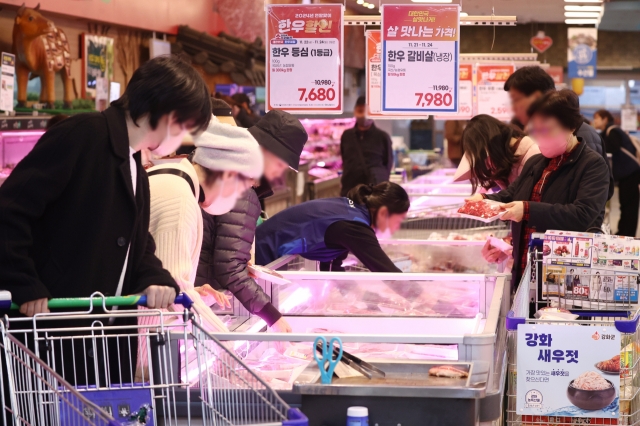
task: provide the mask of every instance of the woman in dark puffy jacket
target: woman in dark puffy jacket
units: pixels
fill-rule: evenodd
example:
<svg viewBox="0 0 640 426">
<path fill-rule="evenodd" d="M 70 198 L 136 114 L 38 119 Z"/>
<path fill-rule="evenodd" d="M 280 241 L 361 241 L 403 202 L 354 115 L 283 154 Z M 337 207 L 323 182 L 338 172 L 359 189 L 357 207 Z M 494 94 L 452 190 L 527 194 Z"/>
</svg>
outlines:
<svg viewBox="0 0 640 426">
<path fill-rule="evenodd" d="M 576 137 L 576 131 L 583 123 L 577 95 L 569 90 L 548 93 L 533 103 L 529 109 L 531 134 L 539 146 L 541 153 L 530 158 L 518 178 L 507 188 L 495 194 L 477 194 L 469 199 L 476 201 L 485 198 L 502 202 L 507 210 L 501 219 L 512 221 L 514 264 L 512 274 L 514 282 L 518 283 L 527 261 L 527 248 L 532 232 L 543 233 L 548 230 L 587 231 L 602 225 L 610 184 L 609 169 L 603 157 L 588 147 L 582 138 Z M 498 249 L 486 246 L 482 253 L 489 262 L 504 261 L 504 254 Z"/>
</svg>

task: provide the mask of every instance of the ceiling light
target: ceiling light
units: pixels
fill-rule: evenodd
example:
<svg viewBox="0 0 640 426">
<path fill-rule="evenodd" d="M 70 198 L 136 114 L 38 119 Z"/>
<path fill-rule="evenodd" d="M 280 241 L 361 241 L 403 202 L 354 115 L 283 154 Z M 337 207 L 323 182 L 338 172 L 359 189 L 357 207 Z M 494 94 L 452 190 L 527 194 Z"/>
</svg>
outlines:
<svg viewBox="0 0 640 426">
<path fill-rule="evenodd" d="M 364 2 L 363 0 L 362 6 L 366 8 L 370 5 L 369 4 L 368 2 Z"/>
<path fill-rule="evenodd" d="M 594 25 L 598 23 L 598 19 L 565 19 L 565 24 L 576 25 L 583 25 L 581 24 L 588 25 Z"/>
<path fill-rule="evenodd" d="M 417 3 L 452 3 L 452 0 L 411 0 L 412 2 Z"/>
<path fill-rule="evenodd" d="M 375 7 L 374 4 L 369 4 L 368 7 L 369 9 L 373 9 Z"/>
<path fill-rule="evenodd" d="M 596 12 L 565 12 L 564 15 L 567 18 L 597 18 L 601 15 L 600 14 Z"/>
<path fill-rule="evenodd" d="M 597 3 L 602 4 L 603 2 L 603 0 L 564 0 L 565 2 L 570 3 Z"/>
<path fill-rule="evenodd" d="M 360 5 L 364 3 L 364 0 L 357 0 L 357 4 L 361 4 Z"/>
<path fill-rule="evenodd" d="M 588 12 L 600 12 L 604 9 L 603 8 L 602 6 L 583 6 L 567 5 L 564 7 L 565 11 L 569 11 Z"/>
<path fill-rule="evenodd" d="M 467 17 L 469 16 L 468 13 L 464 12 L 461 12 L 460 15 L 460 17 Z"/>
</svg>

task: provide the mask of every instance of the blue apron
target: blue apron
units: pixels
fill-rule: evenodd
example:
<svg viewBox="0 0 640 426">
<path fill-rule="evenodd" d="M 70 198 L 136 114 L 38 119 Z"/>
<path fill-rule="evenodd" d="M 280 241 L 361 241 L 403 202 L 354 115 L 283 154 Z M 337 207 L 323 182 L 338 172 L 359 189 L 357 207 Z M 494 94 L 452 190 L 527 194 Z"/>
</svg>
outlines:
<svg viewBox="0 0 640 426">
<path fill-rule="evenodd" d="M 331 261 L 345 253 L 346 249 L 331 249 L 326 247 L 324 240 L 326 230 L 332 224 L 338 221 L 357 221 L 369 226 L 371 225 L 370 215 L 366 206 L 359 205 L 347 198 L 330 198 L 310 201 L 289 208 L 277 214 L 256 228 L 256 244 L 255 253 L 257 265 L 265 265 L 285 255 L 299 254 L 308 259 L 326 262 Z"/>
</svg>

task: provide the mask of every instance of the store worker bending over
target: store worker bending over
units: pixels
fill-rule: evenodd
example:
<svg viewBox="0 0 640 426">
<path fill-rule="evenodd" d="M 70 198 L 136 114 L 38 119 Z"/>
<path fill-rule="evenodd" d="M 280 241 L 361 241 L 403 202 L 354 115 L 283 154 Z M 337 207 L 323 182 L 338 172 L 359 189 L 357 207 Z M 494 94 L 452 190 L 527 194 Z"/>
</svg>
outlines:
<svg viewBox="0 0 640 426">
<path fill-rule="evenodd" d="M 262 155 L 256 157 L 253 161 L 264 158 L 264 175 L 261 181 L 256 181 L 255 186 L 242 195 L 230 212 L 222 211 L 211 211 L 216 217 L 203 212 L 205 228 L 196 285 L 211 286 L 218 290 L 229 290 L 249 312 L 260 317 L 274 330 L 280 332 L 290 332 L 291 328 L 281 314 L 272 304 L 268 296 L 249 274 L 248 268 L 258 220 L 261 212 L 260 200 L 272 194 L 269 182 L 280 178 L 288 168 L 298 171 L 300 155 L 308 137 L 306 131 L 297 118 L 288 113 L 272 109 L 257 124 L 248 130 L 259 144 Z"/>
<path fill-rule="evenodd" d="M 393 156 L 392 143 L 389 135 L 376 127 L 372 120 L 366 117 L 366 103 L 365 96 L 360 96 L 357 101 L 354 110 L 354 115 L 356 119 L 356 126 L 343 132 L 341 139 L 341 154 L 343 167 L 341 196 L 346 196 L 348 192 L 359 184 L 376 184 L 388 181 L 393 167 Z"/>
<path fill-rule="evenodd" d="M 181 290 L 189 295 L 195 302 L 194 307 L 211 331 L 227 331 L 209 307 L 215 303 L 223 305 L 227 302 L 223 295 L 206 286 L 193 288 L 203 239 L 203 218 L 200 208 L 213 214 L 223 214 L 229 211 L 243 195 L 255 179 L 261 177 L 263 165 L 262 157 L 258 144 L 247 130 L 219 122 L 214 115 L 205 132 L 194 141 L 196 149 L 191 161 L 183 159 L 178 163 L 162 164 L 148 169 L 151 195 L 151 222 L 150 231 L 157 244 L 156 254 L 175 279 Z"/>
<path fill-rule="evenodd" d="M 513 282 L 518 283 L 527 261 L 527 248 L 532 232 L 544 233 L 548 230 L 559 230 L 588 232 L 597 229 L 602 225 L 609 188 L 609 168 L 602 156 L 589 148 L 584 140 L 576 134 L 583 122 L 580 112 L 578 96 L 570 90 L 550 91 L 531 105 L 529 111 L 531 118 L 531 134 L 538 144 L 542 155 L 535 155 L 527 162 L 518 178 L 507 188 L 495 194 L 477 194 L 469 199 L 476 201 L 485 198 L 505 203 L 506 212 L 501 219 L 512 221 L 513 246 L 514 250 Z M 505 260 L 505 253 L 486 245 L 482 253 L 489 262 L 500 262 Z"/>
<path fill-rule="evenodd" d="M 122 97 L 104 112 L 75 115 L 59 123 L 46 132 L 30 153 L 19 163 L 0 189 L 0 281 L 2 289 L 10 291 L 15 302 L 21 305 L 20 312 L 29 316 L 47 312 L 47 298 L 89 297 L 94 291 L 109 296 L 143 293 L 147 295 L 149 307 L 166 308 L 172 303 L 179 288 L 154 253 L 155 243 L 149 232 L 150 206 L 149 181 L 141 163 L 139 151 L 147 148 L 159 156 L 174 152 L 187 132 L 197 133 L 206 128 L 212 114 L 206 83 L 191 66 L 174 57 L 157 57 L 145 63 L 135 71 Z M 81 381 L 85 368 L 72 356 L 65 356 L 66 370 Z M 134 318 L 116 320 L 116 324 L 136 325 Z M 80 341 L 75 358 L 83 358 L 84 352 Z M 130 359 L 122 354 L 109 360 Z M 122 375 L 132 372 L 123 365 Z M 97 374 L 89 367 L 89 374 Z"/>
<path fill-rule="evenodd" d="M 636 237 L 640 199 L 640 164 L 637 158 L 636 147 L 626 132 L 614 124 L 614 119 L 611 113 L 606 110 L 595 111 L 593 123 L 594 127 L 600 131 L 606 143 L 607 152 L 612 153 L 612 167 L 614 178 L 618 183 L 619 190 L 620 218 L 618 224 L 617 235 Z"/>
<path fill-rule="evenodd" d="M 388 238 L 399 229 L 410 206 L 409 198 L 405 190 L 397 184 L 386 182 L 374 186 L 361 184 L 351 190 L 346 198 L 332 198 L 309 201 L 289 208 L 279 213 L 258 227 L 256 234 L 256 262 L 261 265 L 266 265 L 285 255 L 298 254 L 307 259 L 323 262 L 334 271 L 342 271 L 342 262 L 351 251 L 371 272 L 400 272 L 382 249 L 377 238 Z"/>
</svg>

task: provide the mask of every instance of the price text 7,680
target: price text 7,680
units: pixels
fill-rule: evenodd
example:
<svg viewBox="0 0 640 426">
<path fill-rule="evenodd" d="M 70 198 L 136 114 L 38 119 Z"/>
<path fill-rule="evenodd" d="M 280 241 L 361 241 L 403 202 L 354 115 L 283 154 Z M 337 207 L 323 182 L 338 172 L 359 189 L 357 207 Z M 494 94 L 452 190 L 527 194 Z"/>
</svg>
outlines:
<svg viewBox="0 0 640 426">
<path fill-rule="evenodd" d="M 300 88 L 296 89 L 300 92 L 300 101 L 326 101 L 324 100 L 333 101 L 335 98 L 335 90 L 332 88 L 325 89 L 323 88 L 311 88 L 310 90 L 306 88 Z"/>
<path fill-rule="evenodd" d="M 451 106 L 453 99 L 450 93 L 441 94 L 443 93 L 414 93 L 417 98 L 416 106 L 420 106 L 423 107 L 432 105 L 437 107 L 442 106 Z"/>
</svg>

